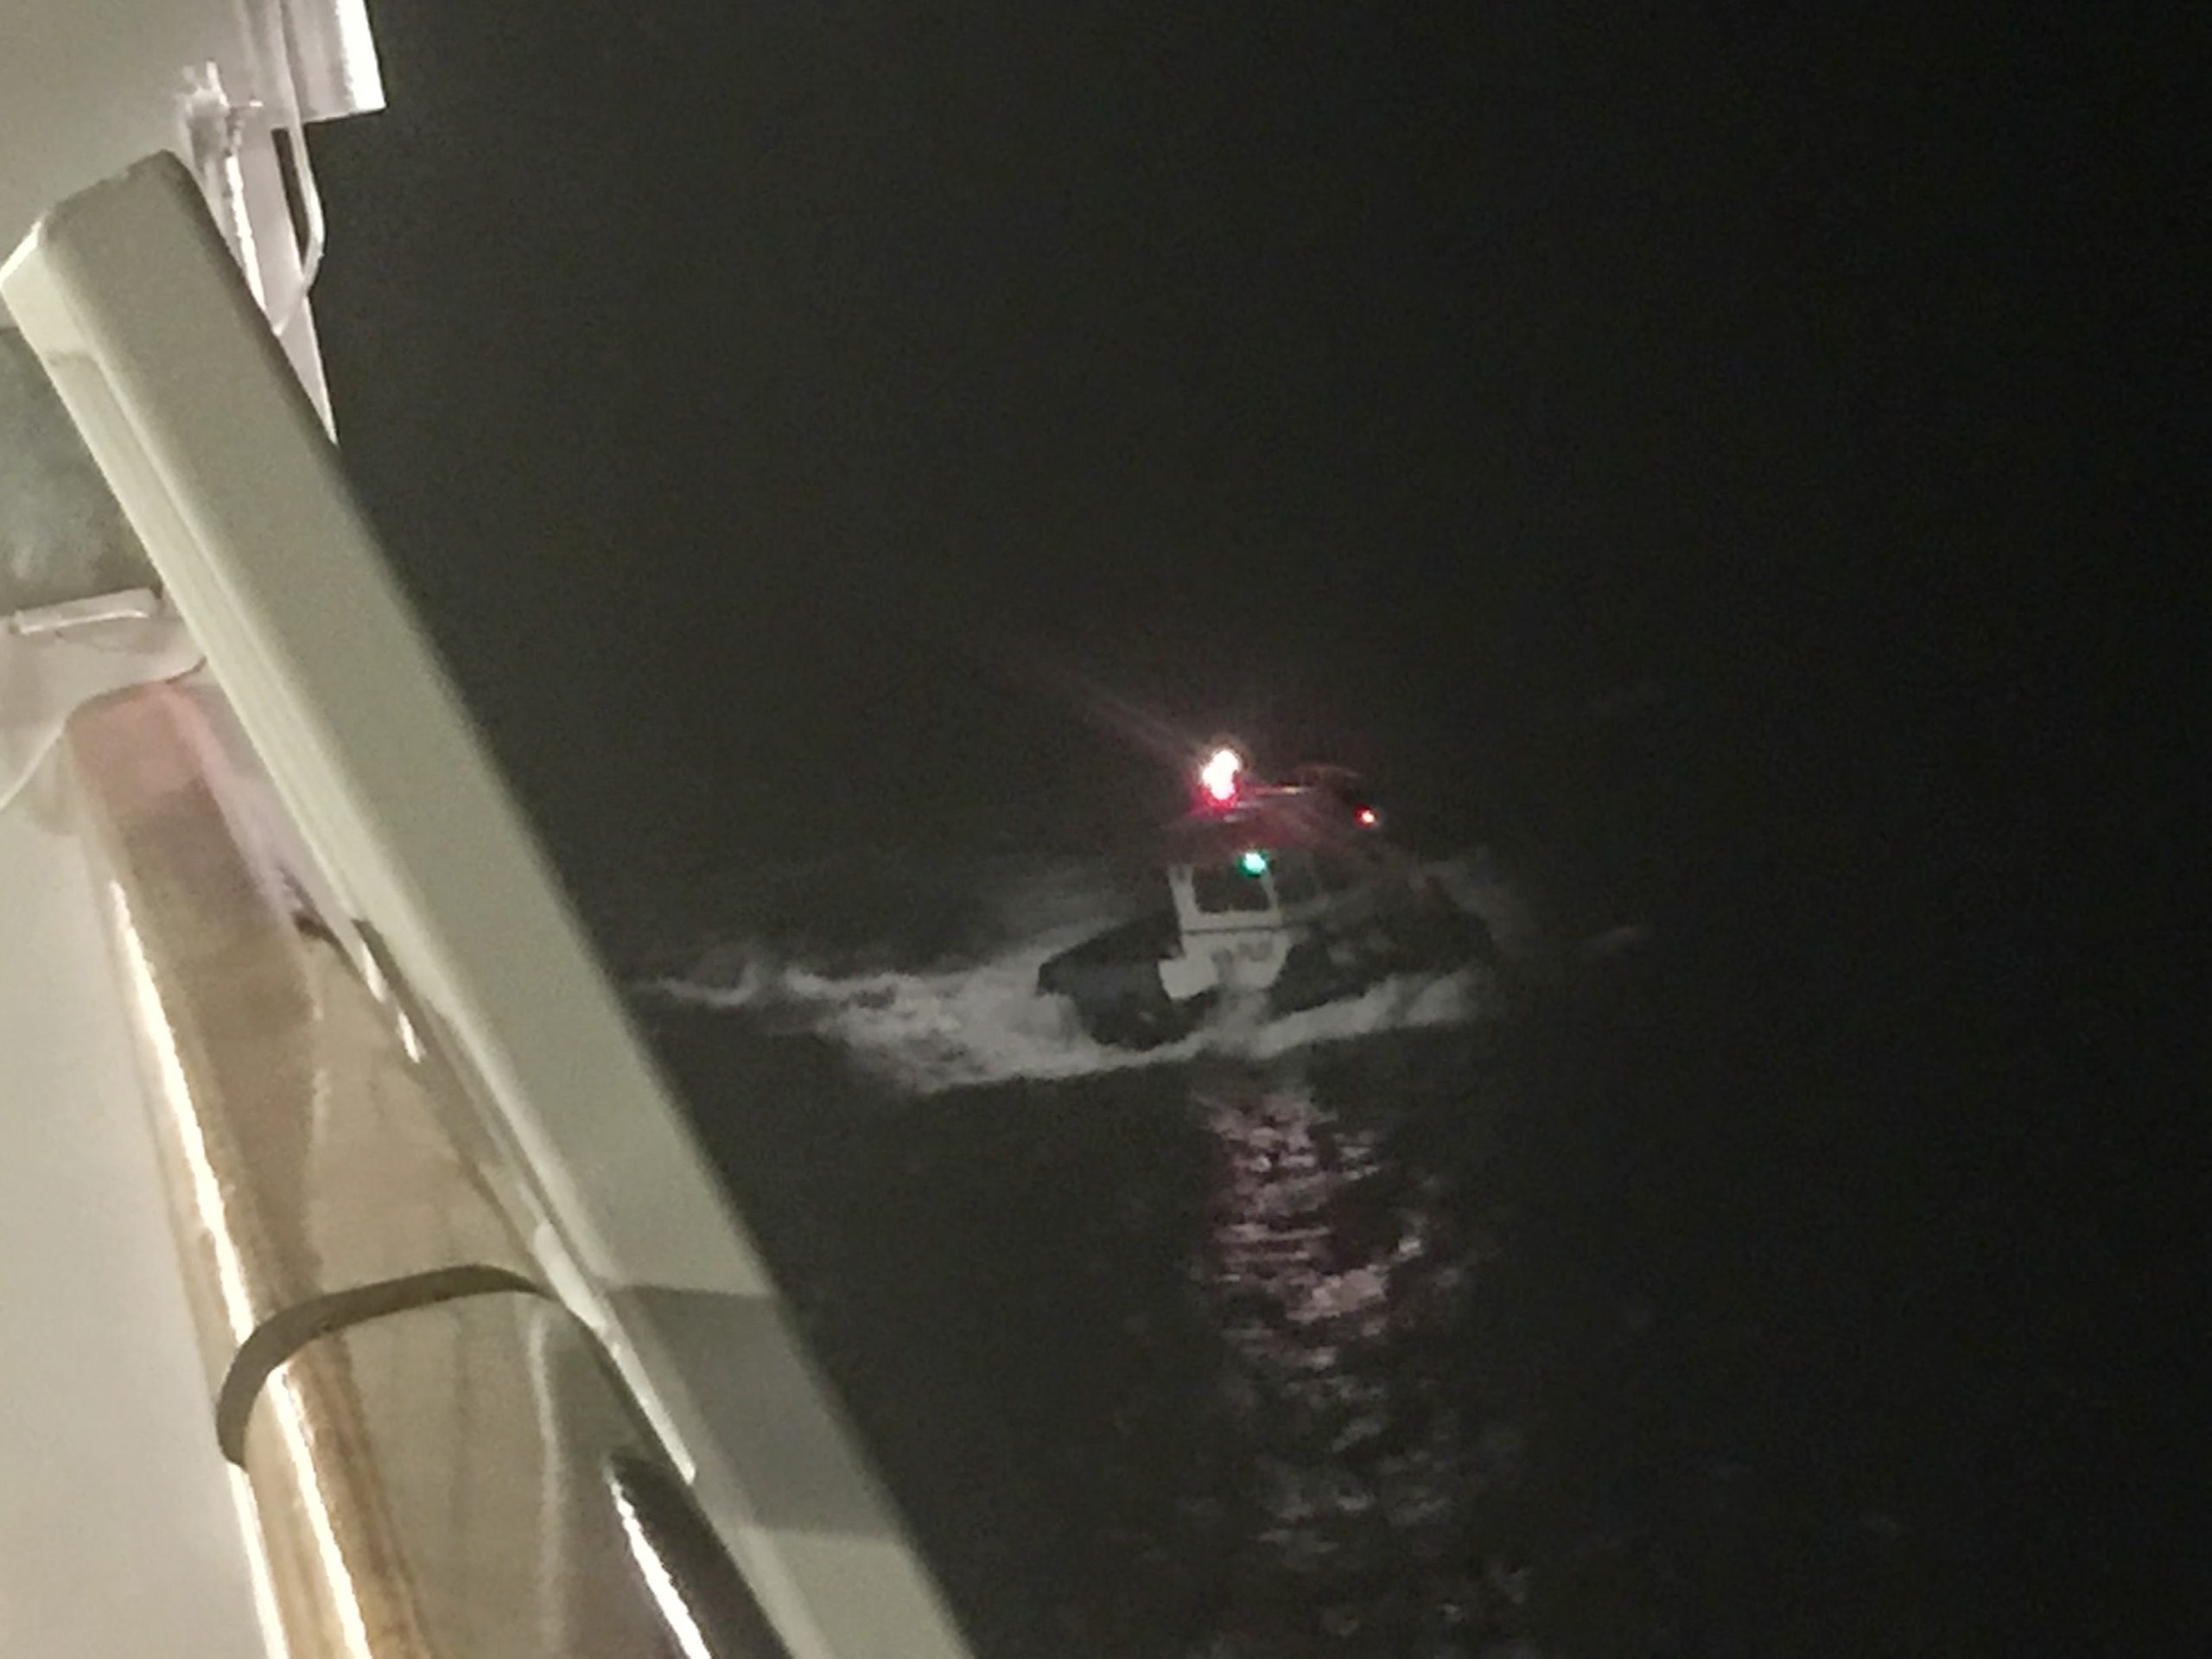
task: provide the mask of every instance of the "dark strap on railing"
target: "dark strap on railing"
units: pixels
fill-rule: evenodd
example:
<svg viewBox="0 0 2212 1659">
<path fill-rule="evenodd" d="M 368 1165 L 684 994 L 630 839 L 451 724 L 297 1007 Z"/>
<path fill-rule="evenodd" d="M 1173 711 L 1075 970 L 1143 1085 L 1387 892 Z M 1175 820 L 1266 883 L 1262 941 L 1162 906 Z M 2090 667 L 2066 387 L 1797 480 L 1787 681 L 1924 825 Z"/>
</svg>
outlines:
<svg viewBox="0 0 2212 1659">
<path fill-rule="evenodd" d="M 270 1374 L 309 1343 L 331 1332 L 395 1313 L 476 1295 L 502 1292 L 544 1296 L 544 1287 L 507 1268 L 474 1264 L 435 1269 L 326 1294 L 284 1308 L 257 1326 L 236 1349 L 215 1396 L 215 1427 L 223 1454 L 234 1464 L 245 1466 L 245 1437 L 251 1414 Z"/>
</svg>

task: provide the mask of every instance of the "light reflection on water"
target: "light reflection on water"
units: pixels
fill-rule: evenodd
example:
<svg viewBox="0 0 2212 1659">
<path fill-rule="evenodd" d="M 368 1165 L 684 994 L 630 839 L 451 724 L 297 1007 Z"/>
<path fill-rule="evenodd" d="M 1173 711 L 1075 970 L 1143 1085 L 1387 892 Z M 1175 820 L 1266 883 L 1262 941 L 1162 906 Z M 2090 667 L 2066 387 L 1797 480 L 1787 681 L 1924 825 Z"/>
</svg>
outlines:
<svg viewBox="0 0 2212 1659">
<path fill-rule="evenodd" d="M 785 1029 L 742 997 L 725 1006 L 655 998 L 656 1045 L 702 1105 L 702 1135 L 770 1250 L 799 1314 L 982 1656 L 1061 1653 L 1164 1659 L 1501 1659 L 1540 1611 L 1513 1572 L 1530 1558 L 1500 1500 L 1522 1494 L 1517 1438 L 1495 1418 L 1526 1416 L 1515 1350 L 1472 1354 L 1476 1332 L 1495 1336 L 1502 1304 L 1488 1236 L 1516 1189 L 1491 1167 L 1491 1127 L 1517 1096 L 1476 1028 L 1394 1030 L 1350 1044 L 915 1095 L 895 1088 L 821 1031 Z"/>
<path fill-rule="evenodd" d="M 1232 1436 L 1225 1596 L 1207 1659 L 1285 1659 L 1306 1653 L 1434 1659 L 1482 1651 L 1496 1637 L 1504 1598 L 1471 1560 L 1469 1532 L 1481 1483 L 1471 1432 L 1446 1358 L 1464 1322 L 1471 1267 L 1438 1176 L 1393 1156 L 1385 1126 L 1350 1100 L 1332 1105 L 1301 1068 L 1292 1066 L 1195 1081 L 1192 1098 L 1205 1126 L 1211 1160 L 1206 1221 L 1195 1273 L 1220 1344 L 1219 1393 Z"/>
<path fill-rule="evenodd" d="M 845 1022 L 784 1025 L 745 984 L 652 998 L 643 1010 L 701 1129 L 982 1655 L 1083 1654 L 1102 1659 L 1335 1659 L 1557 1655 L 1967 1651 L 1979 1604 L 1954 1555 L 2014 1548 L 2010 1520 L 1956 1471 L 2003 1466 L 1989 1424 L 1962 1420 L 1954 1402 L 1980 1385 L 1959 1349 L 1959 1310 L 1974 1308 L 1951 1245 L 1953 1221 L 1898 1172 L 1955 1152 L 1948 1121 L 1928 1143 L 1850 1090 L 1797 1084 L 1775 1036 L 1745 1060 L 1746 992 L 1681 951 L 1619 957 L 1606 942 L 1603 977 L 1573 968 L 1467 1026 L 1388 1029 L 1262 1060 L 1213 1051 L 1143 1069 L 1010 1066 L 992 1084 L 918 1093 L 861 1062 Z M 874 969 L 837 980 L 855 1015 L 878 1013 Z M 941 1010 L 970 1055 L 982 1050 L 966 1004 Z"/>
</svg>

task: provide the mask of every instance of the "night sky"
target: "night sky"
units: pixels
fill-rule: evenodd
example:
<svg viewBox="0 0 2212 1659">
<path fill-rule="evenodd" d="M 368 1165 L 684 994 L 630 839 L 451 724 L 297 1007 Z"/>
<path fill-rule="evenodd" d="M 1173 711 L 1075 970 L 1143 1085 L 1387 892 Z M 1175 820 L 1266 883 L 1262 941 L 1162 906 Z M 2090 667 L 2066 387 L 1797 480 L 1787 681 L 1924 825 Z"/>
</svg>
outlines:
<svg viewBox="0 0 2212 1659">
<path fill-rule="evenodd" d="M 1939 8 L 375 4 L 391 110 L 316 135 L 330 256 L 315 296 L 343 439 L 358 485 L 586 906 L 751 858 L 853 846 L 995 842 L 1078 846 L 1173 794 L 1146 725 L 1245 733 L 1264 754 L 1371 769 L 1440 836 L 1484 836 L 1551 857 L 1740 990 L 1755 1067 L 1770 1047 L 1868 1085 L 1895 1112 L 1956 1113 L 1944 1199 L 1989 1258 L 1991 1319 L 2050 1318 L 2008 1352 L 2058 1353 L 2066 1396 L 2154 1468 L 2178 1419 L 2173 1326 L 2177 1263 L 2203 1260 L 2146 1202 L 2178 1165 L 2176 1093 L 2143 1042 L 2157 988 L 2142 908 L 2170 905 L 2179 850 L 2138 787 L 2173 766 L 2136 632 L 2200 546 L 2169 490 L 2204 339 L 2164 320 L 2176 307 L 2161 241 L 2186 221 L 2152 191 L 2191 172 L 2185 55 L 2148 46 L 2120 9 L 1947 18 Z M 2113 1461 L 2050 1499 L 2120 1518 L 2115 1541 L 2171 1537 L 2174 1488 Z"/>
<path fill-rule="evenodd" d="M 1076 683 L 1205 733 L 1236 728 L 1278 760 L 1345 755 L 1412 787 L 1477 793 L 1548 721 L 1643 684 L 1727 708 L 1732 788 L 1803 790 L 1815 811 L 1891 792 L 1862 740 L 1936 715 L 1965 737 L 2049 666 L 2058 584 L 2082 534 L 2081 379 L 2110 349 L 2079 303 L 2112 251 L 2108 180 L 2087 157 L 2157 139 L 2161 90 L 2101 31 L 1972 31 L 1691 8 L 1635 17 L 1608 9 L 1256 7 L 445 7 L 387 0 L 377 10 L 392 109 L 318 137 L 337 223 L 321 308 L 353 471 L 476 697 L 561 840 L 605 856 L 640 830 L 630 796 L 673 769 L 701 818 L 676 839 L 789 844 L 1003 825 L 1072 833 L 1158 765 L 1085 713 Z"/>
</svg>

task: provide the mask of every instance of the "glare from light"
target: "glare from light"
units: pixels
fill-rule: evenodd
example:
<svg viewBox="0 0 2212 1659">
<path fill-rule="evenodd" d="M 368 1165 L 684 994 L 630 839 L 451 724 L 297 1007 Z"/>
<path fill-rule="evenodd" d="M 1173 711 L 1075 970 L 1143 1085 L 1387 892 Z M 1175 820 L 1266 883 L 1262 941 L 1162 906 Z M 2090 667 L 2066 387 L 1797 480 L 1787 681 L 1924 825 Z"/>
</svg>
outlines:
<svg viewBox="0 0 2212 1659">
<path fill-rule="evenodd" d="M 1245 765 L 1243 758 L 1234 748 L 1222 747 L 1213 753 L 1200 769 L 1200 782 L 1208 797 L 1215 802 L 1224 804 L 1233 800 L 1237 791 L 1237 779 Z"/>
<path fill-rule="evenodd" d="M 335 1448 L 318 1447 L 319 1433 L 308 1413 L 297 1382 L 289 1368 L 280 1368 L 269 1376 L 267 1395 L 296 1481 L 300 1511 L 306 1522 L 343 1633 L 346 1652 L 358 1659 L 373 1659 L 377 1644 L 372 1641 L 365 1611 L 361 1605 L 354 1570 L 341 1541 L 322 1476 L 321 1459 L 340 1460 Z"/>
<path fill-rule="evenodd" d="M 267 1659 L 292 1659 L 293 1649 L 284 1625 L 281 1603 L 275 1584 L 270 1551 L 270 1531 L 261 1521 L 258 1503 L 245 1471 L 236 1465 L 226 1464 L 226 1474 L 243 1534 L 250 1586 Z"/>
<path fill-rule="evenodd" d="M 142 1031 L 151 1052 L 165 1105 L 177 1130 L 177 1145 L 187 1166 L 200 1231 L 212 1247 L 219 1292 L 235 1333 L 249 1332 L 257 1322 L 254 1300 L 229 1211 L 162 994 L 137 927 L 130 921 L 120 887 L 111 882 L 111 903 L 121 915 L 118 928 Z M 370 1659 L 374 1649 L 351 1565 L 340 1540 L 316 1460 L 314 1433 L 289 1370 L 280 1369 L 269 1378 L 267 1395 L 297 1482 L 297 1500 L 328 1587 L 347 1655 Z"/>
<path fill-rule="evenodd" d="M 684 1659 L 714 1659 L 713 1649 L 685 1601 L 682 1591 L 639 1517 L 626 1491 L 618 1484 L 612 1489 L 617 1513 L 631 1552 L 667 1628 L 681 1649 Z"/>
<path fill-rule="evenodd" d="M 119 884 L 109 882 L 109 897 L 141 1032 L 152 1058 L 159 1085 L 159 1105 L 167 1110 L 176 1133 L 176 1147 L 185 1164 L 199 1235 L 207 1241 L 213 1261 L 218 1291 L 233 1336 L 242 1338 L 259 1323 L 257 1308 L 221 1179 L 218 1174 L 163 994 Z"/>
<path fill-rule="evenodd" d="M 1355 815 L 1357 823 L 1363 827 L 1373 827 L 1378 823 L 1378 816 L 1374 807 L 1363 805 L 1358 808 Z"/>
</svg>

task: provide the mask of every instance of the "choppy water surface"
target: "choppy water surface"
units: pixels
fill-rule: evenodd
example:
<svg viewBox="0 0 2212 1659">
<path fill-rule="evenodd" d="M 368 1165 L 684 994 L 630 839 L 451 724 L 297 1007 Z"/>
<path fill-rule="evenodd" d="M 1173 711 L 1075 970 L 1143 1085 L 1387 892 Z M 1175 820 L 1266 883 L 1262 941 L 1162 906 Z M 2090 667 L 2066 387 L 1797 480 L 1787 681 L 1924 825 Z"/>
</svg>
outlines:
<svg viewBox="0 0 2212 1659">
<path fill-rule="evenodd" d="M 921 941 L 721 922 L 639 980 L 638 1005 L 912 1522 L 983 1653 L 1243 1659 L 1328 1656 L 1959 1651 L 1964 1604 L 1929 1591 L 1957 1561 L 1942 1489 L 1917 1472 L 1925 1348 L 1885 1332 L 1884 1243 L 1843 1202 L 1853 1176 L 1845 1126 L 1801 1114 L 1781 1140 L 1738 1099 L 1699 1093 L 1700 1050 L 1718 1034 L 1669 984 L 1664 942 L 1616 934 L 1593 951 L 1546 940 L 1503 880 L 1471 880 L 1527 971 L 1402 986 L 1271 1031 L 1211 1033 L 1143 1058 L 1099 1049 L 1028 988 L 1036 958 L 1089 924 L 1081 879 L 1032 875 L 1027 899 Z"/>
</svg>

